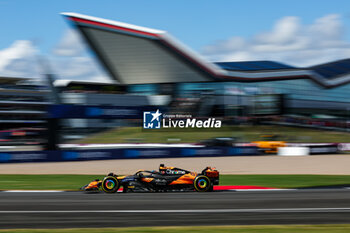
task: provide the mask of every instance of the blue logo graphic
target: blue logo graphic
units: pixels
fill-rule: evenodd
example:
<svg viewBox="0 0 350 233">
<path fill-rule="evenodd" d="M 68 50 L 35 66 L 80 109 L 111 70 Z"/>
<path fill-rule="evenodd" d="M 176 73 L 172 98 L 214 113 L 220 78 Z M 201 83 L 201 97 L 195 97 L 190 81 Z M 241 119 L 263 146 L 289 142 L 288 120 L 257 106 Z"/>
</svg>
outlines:
<svg viewBox="0 0 350 233">
<path fill-rule="evenodd" d="M 90 117 L 101 116 L 103 113 L 102 109 L 94 107 L 88 107 L 86 110 L 86 115 Z"/>
<path fill-rule="evenodd" d="M 72 152 L 66 151 L 68 152 L 63 152 L 62 155 L 63 160 L 75 160 L 79 158 L 79 154 L 76 152 Z"/>
<path fill-rule="evenodd" d="M 156 112 L 143 112 L 143 128 L 146 129 L 160 129 L 161 127 L 161 117 L 162 113 L 159 112 L 159 108 Z"/>
<path fill-rule="evenodd" d="M 7 153 L 0 153 L 0 162 L 6 162 L 11 160 L 11 154 Z"/>
<path fill-rule="evenodd" d="M 185 156 L 195 156 L 196 154 L 196 150 L 194 149 L 182 149 L 181 152 L 182 155 Z"/>
<path fill-rule="evenodd" d="M 128 158 L 135 158 L 139 157 L 140 153 L 138 150 L 125 150 L 124 152 L 124 156 Z"/>
<path fill-rule="evenodd" d="M 229 148 L 229 152 L 228 150 L 229 155 L 238 155 L 242 154 L 241 148 Z"/>
</svg>

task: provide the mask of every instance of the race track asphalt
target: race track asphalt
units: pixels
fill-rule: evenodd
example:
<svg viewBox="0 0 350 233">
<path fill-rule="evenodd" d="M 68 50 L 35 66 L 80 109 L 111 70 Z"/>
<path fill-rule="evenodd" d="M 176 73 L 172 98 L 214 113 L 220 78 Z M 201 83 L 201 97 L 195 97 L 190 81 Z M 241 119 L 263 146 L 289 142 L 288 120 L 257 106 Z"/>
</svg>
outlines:
<svg viewBox="0 0 350 233">
<path fill-rule="evenodd" d="M 350 223 L 350 189 L 313 189 L 311 190 L 298 190 L 239 192 L 223 192 L 201 193 L 192 192 L 180 193 L 146 193 L 86 194 L 78 192 L 46 193 L 14 193 L 0 192 L 0 228 L 63 228 L 86 227 L 114 227 L 147 226 L 212 225 L 257 224 L 315 224 Z"/>
</svg>

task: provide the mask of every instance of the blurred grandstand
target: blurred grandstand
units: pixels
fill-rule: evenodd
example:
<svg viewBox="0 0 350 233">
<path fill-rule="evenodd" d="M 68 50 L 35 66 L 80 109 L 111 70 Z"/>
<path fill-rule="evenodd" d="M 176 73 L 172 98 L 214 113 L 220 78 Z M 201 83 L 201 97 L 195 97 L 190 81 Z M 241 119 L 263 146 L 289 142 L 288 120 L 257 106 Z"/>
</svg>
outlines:
<svg viewBox="0 0 350 233">
<path fill-rule="evenodd" d="M 44 135 L 46 127 L 46 106 L 51 103 L 49 102 L 48 89 L 34 81 L 24 78 L 20 78 L 0 77 L 0 145 L 5 145 L 42 144 L 44 141 Z"/>
<path fill-rule="evenodd" d="M 126 91 L 126 87 L 123 85 L 119 85 L 112 82 L 92 82 L 84 81 L 62 80 L 55 80 L 54 85 L 60 94 L 60 98 L 63 104 L 65 104 L 99 106 L 147 106 L 152 105 L 152 101 L 145 96 L 133 95 L 129 95 Z M 61 127 L 63 135 L 63 140 L 77 139 L 82 138 L 91 133 L 95 133 L 107 129 L 115 127 L 128 126 L 133 124 L 133 121 L 129 121 L 117 119 L 90 119 L 79 118 L 75 119 L 66 119 L 61 121 Z"/>
</svg>

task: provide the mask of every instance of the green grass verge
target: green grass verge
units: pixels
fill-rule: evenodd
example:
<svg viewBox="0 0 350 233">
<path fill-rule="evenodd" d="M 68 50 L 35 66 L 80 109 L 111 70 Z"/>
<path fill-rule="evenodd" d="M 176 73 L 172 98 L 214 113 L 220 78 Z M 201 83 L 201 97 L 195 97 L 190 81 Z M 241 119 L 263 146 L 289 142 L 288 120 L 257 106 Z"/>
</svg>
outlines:
<svg viewBox="0 0 350 233">
<path fill-rule="evenodd" d="M 331 233 L 346 233 L 350 232 L 350 224 L 346 224 L 342 225 L 337 224 L 335 225 L 269 225 L 239 226 L 205 226 L 183 227 L 143 227 L 121 228 L 89 228 L 67 229 L 22 229 L 4 230 L 0 230 L 1 233 L 9 232 L 14 233 L 41 233 L 45 232 L 56 233 L 65 233 L 69 232 L 76 233 L 84 232 L 95 233 L 139 233 L 143 232 L 152 233 L 161 233 L 165 232 L 170 233 L 176 233 L 178 232 L 185 233 L 189 232 L 194 233 L 213 233 L 211 232 L 220 233 L 225 233 L 229 232 L 236 233 Z"/>
<path fill-rule="evenodd" d="M 103 175 L 0 175 L 0 190 L 12 190 L 16 189 L 23 190 L 77 190 L 81 187 L 94 179 L 103 178 Z"/>
<path fill-rule="evenodd" d="M 247 142 L 261 140 L 261 135 L 266 134 L 276 134 L 281 136 L 280 140 L 284 140 L 288 142 L 349 142 L 350 134 L 348 133 L 313 129 L 293 127 L 275 126 L 264 126 L 259 125 L 255 126 L 225 126 L 219 129 L 176 129 L 168 130 L 164 129 L 150 130 L 144 130 L 139 127 L 132 127 L 113 129 L 96 134 L 82 140 L 74 141 L 77 143 L 122 143 L 131 142 L 154 143 L 168 143 L 172 141 L 167 139 L 177 139 L 181 140 L 174 142 L 193 143 L 210 138 L 219 137 L 233 137 L 237 138 L 242 142 Z"/>
<path fill-rule="evenodd" d="M 346 185 L 350 186 L 350 175 L 220 175 L 220 185 L 249 185 L 280 188 L 297 188 L 319 186 L 327 186 Z M 97 178 L 102 179 L 104 175 L 0 175 L 0 190 L 12 190 L 16 189 L 27 190 L 78 190 L 80 187 Z"/>
<path fill-rule="evenodd" d="M 350 186 L 350 175 L 220 175 L 220 185 L 253 185 L 266 187 L 285 188 L 297 188 L 325 186 Z"/>
</svg>

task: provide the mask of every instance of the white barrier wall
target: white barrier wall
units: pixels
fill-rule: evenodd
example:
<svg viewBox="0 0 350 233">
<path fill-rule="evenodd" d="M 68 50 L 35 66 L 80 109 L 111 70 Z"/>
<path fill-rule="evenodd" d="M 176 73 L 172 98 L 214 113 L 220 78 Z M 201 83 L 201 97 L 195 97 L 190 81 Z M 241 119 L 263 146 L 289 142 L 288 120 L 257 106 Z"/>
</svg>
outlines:
<svg viewBox="0 0 350 233">
<path fill-rule="evenodd" d="M 308 147 L 279 147 L 278 150 L 278 155 L 281 156 L 305 156 L 310 154 L 310 148 Z"/>
</svg>

